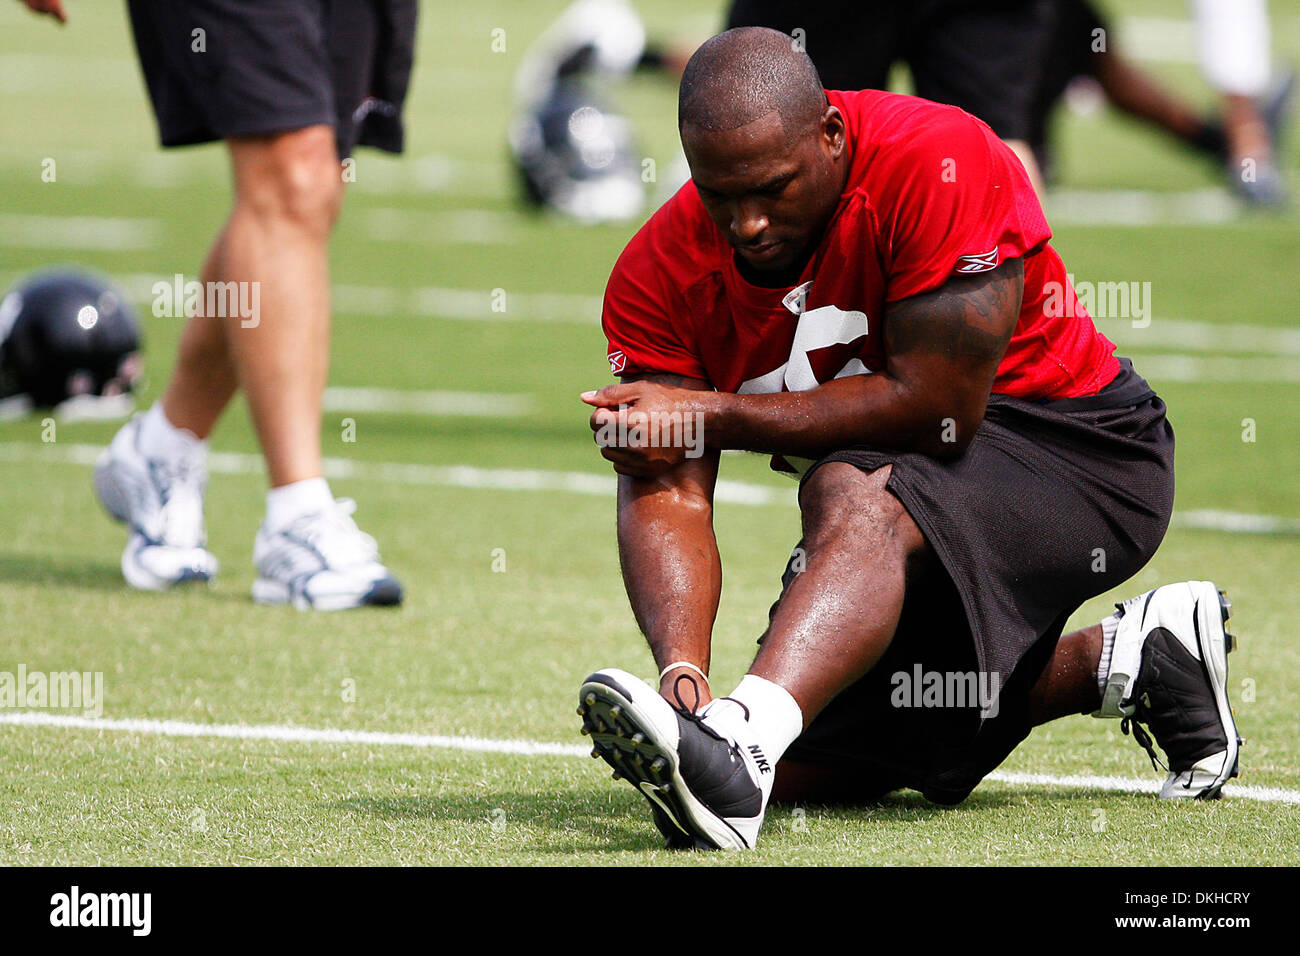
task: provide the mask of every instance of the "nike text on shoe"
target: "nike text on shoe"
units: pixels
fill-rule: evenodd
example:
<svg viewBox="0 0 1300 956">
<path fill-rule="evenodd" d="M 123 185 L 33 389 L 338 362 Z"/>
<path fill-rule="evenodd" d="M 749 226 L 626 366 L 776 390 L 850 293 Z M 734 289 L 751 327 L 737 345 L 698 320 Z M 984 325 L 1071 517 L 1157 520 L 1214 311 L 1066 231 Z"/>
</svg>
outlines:
<svg viewBox="0 0 1300 956">
<path fill-rule="evenodd" d="M 302 515 L 279 530 L 258 529 L 253 558 L 259 574 L 253 586 L 253 600 L 265 604 L 292 604 L 301 610 L 337 610 L 366 606 L 387 606 L 401 604 L 403 591 L 400 584 L 380 562 L 376 543 L 372 537 L 360 531 L 351 517 L 356 505 L 349 499 L 337 499 L 331 508 Z"/>
<path fill-rule="evenodd" d="M 127 583 L 135 588 L 160 591 L 182 583 L 211 581 L 219 569 L 215 557 L 207 550 L 203 513 L 203 498 L 206 482 L 204 455 L 199 453 L 170 460 L 147 458 L 139 449 L 140 414 L 121 428 L 97 462 L 94 474 L 95 491 L 111 517 L 128 525 L 131 532 L 120 563 Z"/>
<path fill-rule="evenodd" d="M 655 822 L 671 848 L 752 849 L 763 821 L 767 792 L 759 783 L 762 763 L 767 763 L 758 746 L 746 748 L 734 736 L 739 727 L 724 729 L 722 720 L 710 720 L 711 704 L 703 716 L 686 707 L 679 696 L 676 708 L 635 675 L 611 668 L 590 675 L 580 689 L 578 714 L 583 718 L 583 733 L 591 736 L 594 746 L 592 755 L 603 758 L 613 769 L 615 776 L 627 780 L 650 802 Z"/>
<path fill-rule="evenodd" d="M 1099 716 L 1123 717 L 1122 731 L 1132 733 L 1157 766 L 1151 739 L 1140 726 L 1145 723 L 1167 757 L 1169 775 L 1160 792 L 1162 798 L 1217 799 L 1224 784 L 1238 773 L 1239 738 L 1227 694 L 1227 653 L 1233 649 L 1235 638 L 1224 630 L 1232 606 L 1212 582 L 1196 581 L 1163 586 L 1118 605 L 1120 616 L 1108 682 Z"/>
</svg>

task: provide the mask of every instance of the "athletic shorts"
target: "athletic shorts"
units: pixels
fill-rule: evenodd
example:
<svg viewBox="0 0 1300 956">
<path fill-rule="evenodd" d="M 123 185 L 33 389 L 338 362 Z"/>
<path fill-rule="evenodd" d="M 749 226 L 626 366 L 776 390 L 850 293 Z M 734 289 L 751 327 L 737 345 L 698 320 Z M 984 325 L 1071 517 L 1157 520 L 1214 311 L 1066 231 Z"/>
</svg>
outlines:
<svg viewBox="0 0 1300 956">
<path fill-rule="evenodd" d="M 409 82 L 415 40 L 416 0 L 129 0 L 129 11 L 137 49 L 164 147 L 283 132 L 323 124 L 334 127 L 340 157 L 349 156 L 356 145 L 369 145 L 391 152 L 401 152 L 404 136 L 401 113 Z"/>
<path fill-rule="evenodd" d="M 1049 53 L 1031 105 L 1030 124 L 1027 140 L 1037 154 L 1046 149 L 1048 133 L 1047 128 L 1053 109 L 1070 84 L 1077 78 L 1096 75 L 1097 53 L 1093 51 L 1101 40 L 1104 44 L 1101 50 L 1108 51 L 1113 40 L 1108 25 L 1091 0 L 1054 0 L 1054 6 Z"/>
<path fill-rule="evenodd" d="M 909 578 L 902 616 L 891 645 L 872 671 L 837 696 L 794 743 L 785 756 L 800 762 L 832 764 L 856 778 L 864 794 L 914 788 L 936 803 L 951 804 L 962 801 L 1031 731 L 1027 695 L 1051 657 L 1067 620 L 1084 601 L 1122 584 L 1151 559 L 1168 528 L 1174 497 L 1174 441 L 1163 403 L 1124 358 L 1117 378 L 1098 395 L 1041 404 L 993 394 L 976 436 L 961 458 L 944 462 L 925 455 L 862 447 L 834 452 L 813 465 L 802 481 L 828 462 L 847 462 L 867 472 L 892 465 L 887 486 L 914 519 L 938 561 L 918 578 Z M 789 587 L 802 552 L 797 548 L 782 583 Z"/>
<path fill-rule="evenodd" d="M 1029 133 L 1031 109 L 1051 40 L 1054 0 L 834 0 L 797 4 L 781 0 L 732 0 L 727 26 L 766 26 L 801 38 L 827 90 L 886 89 L 892 64 L 906 61 L 912 74 L 915 94 L 934 101 L 957 106 L 985 121 L 1002 139 L 1025 139 Z"/>
</svg>

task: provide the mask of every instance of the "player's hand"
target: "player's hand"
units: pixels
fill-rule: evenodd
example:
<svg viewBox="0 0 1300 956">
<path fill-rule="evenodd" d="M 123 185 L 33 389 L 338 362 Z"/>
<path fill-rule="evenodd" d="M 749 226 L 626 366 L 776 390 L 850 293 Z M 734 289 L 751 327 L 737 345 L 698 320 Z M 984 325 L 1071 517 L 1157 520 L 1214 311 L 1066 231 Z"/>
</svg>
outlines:
<svg viewBox="0 0 1300 956">
<path fill-rule="evenodd" d="M 597 408 L 589 420 L 596 442 L 617 473 L 638 478 L 655 478 L 677 466 L 687 457 L 698 457 L 704 453 L 704 422 L 713 408 L 717 393 L 673 387 L 646 381 L 640 381 L 609 386 L 581 394 L 582 401 Z"/>
<path fill-rule="evenodd" d="M 54 17 L 61 23 L 67 23 L 67 17 L 63 7 L 63 0 L 22 0 L 31 11 L 38 13 L 45 13 Z"/>
</svg>

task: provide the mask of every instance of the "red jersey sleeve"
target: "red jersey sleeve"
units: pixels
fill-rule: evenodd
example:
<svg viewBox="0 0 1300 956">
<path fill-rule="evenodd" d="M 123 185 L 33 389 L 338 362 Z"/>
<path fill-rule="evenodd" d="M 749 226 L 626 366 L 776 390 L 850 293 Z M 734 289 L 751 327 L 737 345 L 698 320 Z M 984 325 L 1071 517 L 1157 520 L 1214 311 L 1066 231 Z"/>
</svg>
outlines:
<svg viewBox="0 0 1300 956">
<path fill-rule="evenodd" d="M 670 242 L 665 242 L 666 220 L 671 212 L 667 206 L 650 219 L 633 238 L 618 259 L 606 287 L 602 315 L 602 325 L 607 341 L 607 355 L 613 374 L 664 373 L 709 380 L 703 363 L 687 340 L 688 316 L 685 301 L 672 276 L 677 260 L 673 257 L 685 254 Z"/>
<path fill-rule="evenodd" d="M 886 239 L 887 301 L 895 301 L 939 288 L 951 276 L 990 271 L 1008 259 L 1025 257 L 1052 237 L 1036 195 L 1020 160 L 978 119 L 953 107 L 926 108 L 922 124 L 881 154 L 888 166 L 876 195 L 885 200 L 882 230 Z"/>
</svg>

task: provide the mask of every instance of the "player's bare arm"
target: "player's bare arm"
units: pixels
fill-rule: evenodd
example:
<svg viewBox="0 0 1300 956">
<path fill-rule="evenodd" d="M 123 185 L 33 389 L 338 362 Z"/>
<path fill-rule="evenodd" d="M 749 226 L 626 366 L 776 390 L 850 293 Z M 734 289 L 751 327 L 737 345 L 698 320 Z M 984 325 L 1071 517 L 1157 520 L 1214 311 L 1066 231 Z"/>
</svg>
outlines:
<svg viewBox="0 0 1300 956">
<path fill-rule="evenodd" d="M 689 662 L 708 674 L 711 636 L 721 591 L 721 566 L 713 526 L 713 494 L 718 468 L 718 453 L 709 452 L 697 458 L 682 457 L 666 467 L 662 458 L 654 461 L 655 474 L 639 477 L 630 472 L 639 463 L 634 449 L 611 447 L 602 450 L 620 472 L 617 519 L 620 562 L 626 590 L 637 622 L 646 637 L 660 672 L 676 662 Z M 703 394 L 710 392 L 707 382 L 673 375 L 627 376 L 628 384 L 669 388 L 675 391 Z M 591 417 L 592 428 L 598 429 L 618 412 L 599 407 Z M 677 675 L 690 669 L 678 667 L 664 673 L 660 688 L 667 696 Z M 710 699 L 702 684 L 700 705 Z M 646 449 L 654 452 L 674 449 Z"/>
<path fill-rule="evenodd" d="M 669 384 L 641 382 L 611 386 L 583 398 L 621 416 L 703 413 L 705 443 L 714 450 L 733 449 L 816 458 L 840 447 L 870 445 L 921 452 L 942 458 L 961 454 L 981 422 L 997 369 L 1018 318 L 1024 282 L 1023 265 L 1017 258 L 981 275 L 954 277 L 937 290 L 891 303 L 884 317 L 888 365 L 881 373 L 840 378 L 806 391 L 764 394 L 690 393 Z M 649 475 L 685 452 L 679 448 L 622 448 L 607 456 L 623 474 Z"/>
</svg>

